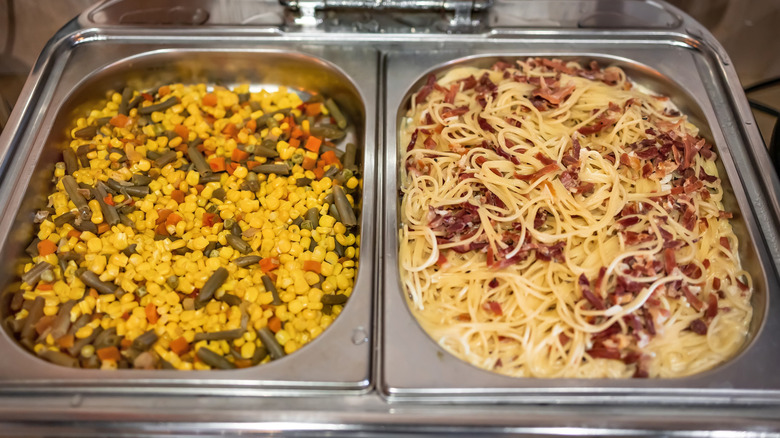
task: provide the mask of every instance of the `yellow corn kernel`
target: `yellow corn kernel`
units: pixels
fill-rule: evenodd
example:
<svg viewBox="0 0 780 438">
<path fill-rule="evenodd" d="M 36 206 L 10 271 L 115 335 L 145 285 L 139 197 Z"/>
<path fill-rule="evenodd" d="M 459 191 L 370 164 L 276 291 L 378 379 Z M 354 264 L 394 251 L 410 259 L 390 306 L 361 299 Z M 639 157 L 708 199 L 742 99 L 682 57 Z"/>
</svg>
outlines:
<svg viewBox="0 0 780 438">
<path fill-rule="evenodd" d="M 95 199 L 93 199 L 88 202 L 89 207 L 92 212 L 91 222 L 95 224 L 99 224 L 103 222 L 103 216 L 101 208 L 99 202 Z"/>
<path fill-rule="evenodd" d="M 347 188 L 352 189 L 356 188 L 358 184 L 358 179 L 354 176 L 350 178 L 346 183 Z"/>
<path fill-rule="evenodd" d="M 77 330 L 74 336 L 78 339 L 83 339 L 88 337 L 92 334 L 93 330 L 92 326 L 86 325 Z"/>
</svg>

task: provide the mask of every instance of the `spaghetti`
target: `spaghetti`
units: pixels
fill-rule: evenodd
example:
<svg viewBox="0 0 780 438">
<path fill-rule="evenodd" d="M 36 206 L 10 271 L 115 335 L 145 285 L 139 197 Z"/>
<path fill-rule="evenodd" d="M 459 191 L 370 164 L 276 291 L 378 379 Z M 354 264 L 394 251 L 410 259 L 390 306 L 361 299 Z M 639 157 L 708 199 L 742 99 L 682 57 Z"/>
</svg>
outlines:
<svg viewBox="0 0 780 438">
<path fill-rule="evenodd" d="M 513 376 L 552 377 L 677 377 L 710 369 L 737 353 L 744 342 L 751 317 L 751 278 L 740 266 L 737 241 L 722 202 L 723 192 L 712 147 L 664 96 L 652 96 L 631 83 L 621 69 L 539 58 L 508 64 L 500 61 L 489 69 L 463 67 L 450 70 L 437 80 L 433 74 L 413 98 L 402 134 L 402 200 L 399 256 L 401 275 L 410 307 L 423 328 L 446 350 L 478 367 Z"/>
</svg>

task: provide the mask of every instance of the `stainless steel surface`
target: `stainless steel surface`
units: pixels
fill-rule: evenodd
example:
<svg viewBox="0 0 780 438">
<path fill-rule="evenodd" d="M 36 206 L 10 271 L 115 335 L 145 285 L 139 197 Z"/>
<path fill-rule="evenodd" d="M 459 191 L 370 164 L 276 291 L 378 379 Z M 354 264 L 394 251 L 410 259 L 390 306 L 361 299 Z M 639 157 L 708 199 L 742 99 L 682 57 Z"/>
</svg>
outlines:
<svg viewBox="0 0 780 438">
<path fill-rule="evenodd" d="M 400 14 L 373 12 L 318 13 L 316 22 L 304 27 L 295 23 L 295 14 L 270 1 L 207 1 L 171 3 L 169 7 L 203 8 L 209 17 L 203 24 L 156 26 L 152 15 L 129 23 L 125 17 L 137 7 L 160 8 L 159 3 L 111 0 L 91 8 L 57 34 L 45 48 L 23 90 L 0 141 L 0 207 L 14 212 L 24 194 L 11 190 L 17 183 L 26 186 L 55 122 L 48 117 L 65 101 L 70 86 L 80 82 L 73 65 L 88 73 L 102 65 L 134 55 L 168 50 L 223 53 L 296 52 L 330 61 L 350 76 L 365 105 L 366 203 L 377 207 L 364 206 L 364 234 L 375 230 L 375 241 L 363 240 L 361 252 L 375 260 L 361 263 L 373 269 L 374 319 L 372 342 L 359 351 L 371 354 L 371 374 L 366 389 L 286 389 L 284 383 L 269 381 L 261 366 L 253 376 L 206 378 L 188 374 L 180 380 L 129 377 L 127 381 L 101 373 L 81 382 L 47 368 L 48 380 L 33 371 L 12 369 L 0 358 L 0 435 L 35 435 L 68 433 L 79 436 L 188 434 L 192 435 L 255 434 L 307 436 L 377 436 L 409 433 L 452 435 L 536 435 L 565 434 L 626 436 L 734 434 L 756 435 L 780 432 L 780 404 L 776 389 L 763 389 L 758 383 L 743 389 L 711 386 L 702 390 L 642 387 L 647 397 L 633 395 L 623 387 L 588 388 L 581 382 L 569 382 L 571 393 L 554 388 L 525 398 L 509 394 L 518 388 L 492 388 L 502 397 L 460 395 L 453 389 L 448 397 L 384 397 L 403 374 L 417 389 L 438 378 L 442 368 L 423 367 L 433 351 L 427 338 L 407 349 L 380 352 L 378 346 L 391 335 L 395 341 L 416 341 L 385 330 L 387 324 L 408 323 L 411 334 L 417 327 L 394 285 L 393 209 L 396 198 L 394 175 L 396 117 L 403 95 L 426 68 L 475 53 L 615 56 L 640 61 L 667 75 L 680 62 L 692 70 L 675 80 L 686 88 L 703 111 L 719 147 L 728 144 L 733 189 L 740 200 L 766 273 L 768 294 L 777 293 L 777 268 L 780 264 L 778 184 L 728 56 L 705 29 L 673 7 L 654 1 L 496 1 L 492 7 L 476 16 L 471 30 L 450 34 L 451 14 Z M 774 364 L 758 358 L 748 373 L 771 374 Z M 341 337 L 353 325 L 332 326 L 323 336 Z M 766 325 L 772 322 L 778 300 L 770 297 Z M 352 356 L 332 357 L 335 363 L 345 364 Z M 92 50 L 101 55 L 82 66 Z M 298 359 L 309 352 L 302 351 L 289 359 Z M 752 347 L 745 355 L 760 356 Z M 467 366 L 463 379 L 475 371 Z M 777 376 L 768 381 L 776 387 Z"/>
<path fill-rule="evenodd" d="M 355 125 L 354 141 L 363 147 L 364 187 L 361 260 L 353 295 L 341 314 L 320 337 L 294 354 L 268 364 L 241 370 L 196 372 L 119 370 L 115 373 L 104 373 L 99 370 L 69 369 L 48 363 L 23 350 L 5 333 L 0 338 L 0 378 L 5 389 L 48 390 L 55 381 L 60 390 L 77 388 L 81 391 L 137 391 L 144 387 L 148 391 L 230 393 L 238 388 L 245 393 L 283 389 L 307 392 L 322 390 L 364 390 L 369 387 L 371 344 L 355 338 L 355 333 L 371 333 L 374 222 L 370 219 L 373 206 L 375 148 L 372 141 L 374 128 L 366 122 L 373 119 L 372 110 L 365 104 L 375 93 L 374 82 L 365 80 L 353 83 L 341 69 L 321 59 L 328 59 L 366 79 L 376 75 L 376 52 L 369 48 L 336 51 L 328 47 L 310 48 L 307 55 L 294 46 L 288 48 L 255 46 L 251 49 L 214 43 L 205 49 L 127 43 L 120 44 L 107 43 L 77 45 L 68 55 L 61 70 L 47 77 L 46 81 L 55 86 L 35 103 L 38 108 L 30 142 L 14 151 L 15 171 L 6 170 L 2 190 L 9 195 L 0 214 L 0 247 L 5 260 L 19 259 L 33 232 L 29 217 L 46 205 L 54 163 L 60 159 L 60 150 L 68 144 L 68 135 L 77 117 L 82 117 L 104 99 L 106 91 L 120 89 L 127 83 L 140 90 L 173 82 L 223 84 L 249 83 L 253 87 L 285 85 L 303 92 L 316 91 L 333 98 Z M 16 280 L 16 263 L 6 263 L 0 269 L 0 283 L 5 289 Z M 0 312 L 5 319 L 9 295 L 2 295 L 6 310 Z"/>
<path fill-rule="evenodd" d="M 589 403 L 596 399 L 607 399 L 616 395 L 640 403 L 679 403 L 680 398 L 689 403 L 728 403 L 737 398 L 748 400 L 780 401 L 780 378 L 771 367 L 756 367 L 758 363 L 770 364 L 780 361 L 780 344 L 776 343 L 774 333 L 780 331 L 780 320 L 771 316 L 780 314 L 780 298 L 775 295 L 779 284 L 767 249 L 763 244 L 758 223 L 741 182 L 755 177 L 748 163 L 734 162 L 734 153 L 745 148 L 742 142 L 727 142 L 714 112 L 695 61 L 699 54 L 670 44 L 637 43 L 633 48 L 628 41 L 619 40 L 607 44 L 584 41 L 561 44 L 546 42 L 541 44 L 527 43 L 520 50 L 515 46 L 501 50 L 491 46 L 472 46 L 467 50 L 441 50 L 434 55 L 412 56 L 402 51 L 388 53 L 385 70 L 388 89 L 408 90 L 388 97 L 385 102 L 385 125 L 386 151 L 396 147 L 396 154 L 385 153 L 384 192 L 396 194 L 395 199 L 385 196 L 384 270 L 383 325 L 381 391 L 393 399 L 445 399 L 449 402 L 494 401 L 509 399 L 521 403 L 536 403 L 554 395 L 557 401 Z M 561 379 L 513 378 L 479 369 L 449 354 L 425 333 L 408 310 L 401 283 L 397 253 L 400 203 L 399 184 L 400 166 L 397 160 L 406 150 L 398 137 L 412 94 L 418 91 L 430 73 L 439 75 L 456 66 L 472 66 L 487 68 L 500 59 L 510 60 L 529 56 L 549 56 L 580 61 L 585 66 L 593 59 L 603 66 L 614 65 L 621 67 L 631 79 L 657 93 L 670 96 L 675 104 L 717 145 L 726 196 L 724 203 L 735 212 L 734 228 L 740 242 L 744 242 L 740 256 L 744 266 L 756 280 L 753 299 L 754 314 L 750 333 L 743 349 L 737 356 L 712 370 L 688 377 L 672 379 Z M 416 358 L 413 364 L 403 359 L 405 353 Z M 429 374 L 419 373 L 421 369 L 436 370 Z"/>
</svg>

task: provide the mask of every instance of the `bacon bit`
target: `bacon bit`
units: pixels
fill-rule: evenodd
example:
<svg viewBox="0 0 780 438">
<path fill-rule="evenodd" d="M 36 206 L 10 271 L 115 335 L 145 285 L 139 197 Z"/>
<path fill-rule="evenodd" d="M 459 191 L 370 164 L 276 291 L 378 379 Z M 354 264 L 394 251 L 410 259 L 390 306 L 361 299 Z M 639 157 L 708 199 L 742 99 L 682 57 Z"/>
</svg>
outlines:
<svg viewBox="0 0 780 438">
<path fill-rule="evenodd" d="M 418 129 L 414 129 L 416 130 L 412 133 L 409 145 L 407 147 L 407 152 L 408 152 L 414 149 L 415 145 L 416 144 L 419 131 Z"/>
<path fill-rule="evenodd" d="M 427 79 L 426 85 L 422 87 L 415 98 L 415 104 L 419 104 L 425 101 L 429 94 L 433 91 L 433 87 L 436 82 L 436 76 L 430 73 Z"/>
<path fill-rule="evenodd" d="M 531 174 L 523 175 L 515 173 L 514 176 L 518 179 L 524 181 L 534 181 L 549 173 L 556 171 L 560 169 L 560 166 L 556 163 L 552 163 L 554 164 L 549 164 L 543 167 L 537 171 Z"/>
<path fill-rule="evenodd" d="M 463 91 L 469 90 L 475 88 L 477 84 L 477 82 L 476 78 L 472 75 L 470 75 L 470 76 L 466 78 L 459 81 L 459 82 L 463 84 Z"/>
<path fill-rule="evenodd" d="M 624 228 L 634 225 L 640 222 L 640 220 L 641 220 L 639 216 L 628 216 L 620 219 L 616 221 L 618 225 L 619 225 Z"/>
<path fill-rule="evenodd" d="M 586 351 L 587 354 L 593 358 L 614 359 L 620 359 L 621 355 L 619 351 L 615 348 L 607 348 L 603 346 L 599 347 L 594 347 Z"/>
<path fill-rule="evenodd" d="M 545 82 L 540 83 L 540 88 L 533 90 L 532 95 L 534 97 L 539 97 L 554 105 L 558 105 L 571 95 L 575 89 L 575 85 L 571 84 L 564 88 L 559 86 L 557 87 L 548 88 L 545 80 Z"/>
<path fill-rule="evenodd" d="M 565 241 L 560 241 L 553 245 L 536 244 L 536 254 L 538 259 L 545 261 L 552 261 L 561 262 L 565 261 L 563 250 L 565 246 Z"/>
<path fill-rule="evenodd" d="M 749 290 L 749 289 L 748 285 L 744 283 L 739 279 L 738 278 L 736 279 L 737 285 L 740 289 L 740 290 L 744 292 Z"/>
<path fill-rule="evenodd" d="M 670 248 L 666 248 L 663 253 L 664 257 L 664 261 L 665 267 L 667 274 L 671 274 L 674 269 L 676 265 L 675 251 Z"/>
<path fill-rule="evenodd" d="M 563 346 L 567 345 L 571 338 L 567 335 L 565 333 L 561 332 L 558 337 L 560 344 Z"/>
<path fill-rule="evenodd" d="M 716 293 L 710 293 L 708 297 L 708 305 L 707 309 L 704 316 L 710 320 L 716 316 L 718 312 L 718 299 Z"/>
<path fill-rule="evenodd" d="M 617 121 L 616 119 L 606 118 L 601 115 L 592 125 L 584 126 L 578 129 L 579 134 L 588 135 L 597 133 L 601 131 L 605 128 L 612 125 Z"/>
<path fill-rule="evenodd" d="M 494 288 L 499 286 L 499 282 L 497 278 L 493 278 L 489 283 L 489 287 Z"/>
<path fill-rule="evenodd" d="M 492 125 L 485 120 L 485 119 L 480 116 L 477 116 L 477 121 L 481 129 L 488 132 L 492 133 L 496 132 Z"/>
<path fill-rule="evenodd" d="M 719 291 L 721 288 L 721 279 L 717 277 L 714 277 L 712 283 L 712 288 L 717 291 Z"/>
<path fill-rule="evenodd" d="M 446 255 L 444 255 L 444 253 L 440 251 L 438 260 L 437 260 L 436 264 L 440 267 L 444 267 L 448 262 Z"/>
<path fill-rule="evenodd" d="M 450 104 L 454 103 L 455 98 L 460 87 L 459 84 L 455 83 L 451 84 L 449 89 L 445 96 L 444 102 Z"/>
<path fill-rule="evenodd" d="M 647 369 L 649 365 L 650 357 L 644 354 L 640 355 L 637 361 L 637 366 L 635 372 L 633 376 L 635 378 L 649 378 L 649 373 Z"/>
<path fill-rule="evenodd" d="M 441 117 L 444 119 L 461 115 L 467 113 L 470 109 L 466 106 L 460 106 L 462 107 L 458 107 L 450 109 L 446 109 L 441 112 Z"/>
<path fill-rule="evenodd" d="M 701 311 L 704 307 L 704 303 L 695 296 L 690 290 L 686 284 L 682 288 L 684 294 L 687 300 L 697 311 Z"/>
<path fill-rule="evenodd" d="M 546 156 L 540 152 L 539 152 L 533 156 L 543 164 L 545 165 L 558 164 L 556 161 Z"/>
<path fill-rule="evenodd" d="M 426 149 L 432 150 L 436 148 L 436 144 L 435 139 L 434 141 L 432 137 L 427 137 L 424 142 L 424 145 Z"/>
<path fill-rule="evenodd" d="M 703 321 L 701 319 L 697 319 L 693 321 L 692 321 L 689 327 L 689 330 L 700 335 L 706 335 L 708 330 L 707 324 Z"/>
<path fill-rule="evenodd" d="M 461 313 L 454 318 L 457 320 L 463 322 L 470 322 L 471 320 L 471 316 L 467 313 Z"/>
<path fill-rule="evenodd" d="M 537 212 L 534 219 L 534 229 L 538 230 L 545 224 L 548 214 L 547 210 L 543 209 L 541 209 L 537 211 Z"/>
<path fill-rule="evenodd" d="M 721 236 L 719 240 L 721 246 L 724 247 L 730 254 L 731 250 L 730 243 L 728 237 L 724 236 Z"/>
<path fill-rule="evenodd" d="M 648 242 L 654 240 L 654 235 L 648 233 L 642 232 L 642 233 L 630 231 L 621 231 L 621 235 L 622 235 L 626 245 L 636 245 L 642 243 Z"/>
<path fill-rule="evenodd" d="M 604 310 L 605 306 L 601 298 L 593 294 L 590 289 L 590 282 L 584 274 L 581 274 L 578 281 L 583 296 L 591 305 L 593 307 L 598 310 Z"/>
<path fill-rule="evenodd" d="M 482 308 L 487 311 L 491 312 L 498 316 L 502 316 L 503 312 L 501 306 L 498 302 L 494 301 L 488 301 L 482 304 Z"/>
</svg>

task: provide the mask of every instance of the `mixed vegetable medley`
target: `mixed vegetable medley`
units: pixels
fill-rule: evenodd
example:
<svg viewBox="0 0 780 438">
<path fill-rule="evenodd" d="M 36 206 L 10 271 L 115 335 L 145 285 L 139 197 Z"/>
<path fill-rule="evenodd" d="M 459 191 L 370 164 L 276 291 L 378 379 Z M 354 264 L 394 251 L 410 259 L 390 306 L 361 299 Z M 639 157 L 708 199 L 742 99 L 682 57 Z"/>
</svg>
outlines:
<svg viewBox="0 0 780 438">
<path fill-rule="evenodd" d="M 71 367 L 161 369 L 225 369 L 250 367 L 290 354 L 320 335 L 338 316 L 353 290 L 359 255 L 358 219 L 361 187 L 356 145 L 346 142 L 349 125 L 335 102 L 316 94 L 306 101 L 282 86 L 276 91 L 251 92 L 248 84 L 233 88 L 173 84 L 146 91 L 127 89 L 110 95 L 106 105 L 77 120 L 71 139 L 54 171 L 54 189 L 47 207 L 36 213 L 37 234 L 27 250 L 32 260 L 24 264 L 18 289 L 11 296 L 8 326 L 24 346 L 50 362 Z"/>
</svg>

